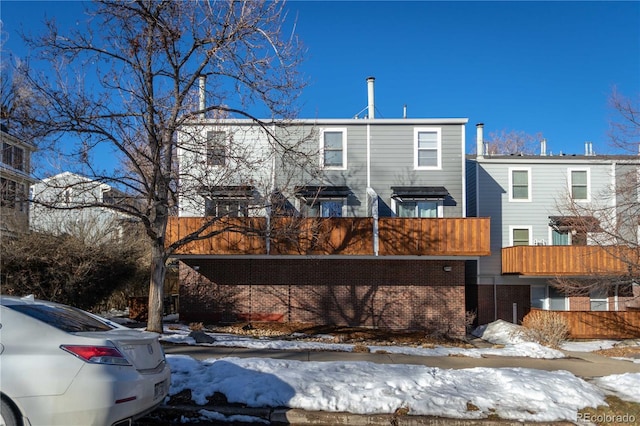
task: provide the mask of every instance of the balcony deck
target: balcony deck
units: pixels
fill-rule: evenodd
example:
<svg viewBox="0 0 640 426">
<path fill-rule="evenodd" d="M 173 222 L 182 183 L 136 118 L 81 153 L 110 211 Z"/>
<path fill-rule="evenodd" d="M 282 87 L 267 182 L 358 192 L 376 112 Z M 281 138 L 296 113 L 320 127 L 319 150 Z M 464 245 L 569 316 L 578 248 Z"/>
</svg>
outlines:
<svg viewBox="0 0 640 426">
<path fill-rule="evenodd" d="M 176 250 L 175 254 L 192 255 L 375 255 L 374 218 L 274 218 L 269 224 L 265 218 L 219 218 L 215 220 L 199 217 L 170 217 L 167 230 L 167 246 L 187 238 L 195 232 L 204 237 L 188 241 Z M 379 218 L 378 222 L 377 243 L 379 256 L 490 256 L 489 218 L 437 218 L 433 219 L 393 218 Z"/>
<path fill-rule="evenodd" d="M 514 274 L 530 276 L 580 276 L 603 275 L 617 275 L 629 273 L 629 264 L 633 262 L 634 256 L 637 264 L 638 251 L 625 247 L 610 246 L 606 247 L 596 246 L 516 246 L 502 248 L 502 274 Z"/>
</svg>

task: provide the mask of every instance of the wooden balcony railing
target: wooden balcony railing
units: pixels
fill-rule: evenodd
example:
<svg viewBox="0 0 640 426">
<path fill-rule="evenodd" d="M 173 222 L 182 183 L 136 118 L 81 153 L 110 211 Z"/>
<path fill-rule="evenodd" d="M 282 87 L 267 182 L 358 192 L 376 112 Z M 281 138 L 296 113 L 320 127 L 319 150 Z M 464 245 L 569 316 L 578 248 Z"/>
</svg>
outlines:
<svg viewBox="0 0 640 426">
<path fill-rule="evenodd" d="M 431 219 L 379 218 L 377 225 L 378 233 L 374 233 L 374 218 L 275 218 L 269 224 L 265 218 L 220 218 L 208 224 L 206 218 L 171 217 L 167 231 L 167 246 L 189 237 L 196 232 L 205 237 L 188 241 L 176 250 L 176 254 L 221 255 L 243 254 L 300 255 L 376 255 L 376 242 L 379 255 L 471 256 L 486 256 L 490 254 L 489 218 L 445 218 Z"/>
<path fill-rule="evenodd" d="M 637 266 L 638 251 L 627 247 L 609 246 L 605 247 L 597 246 L 515 246 L 502 248 L 502 273 L 537 276 L 579 276 L 602 275 L 618 275 L 628 273 L 635 256 Z"/>
</svg>

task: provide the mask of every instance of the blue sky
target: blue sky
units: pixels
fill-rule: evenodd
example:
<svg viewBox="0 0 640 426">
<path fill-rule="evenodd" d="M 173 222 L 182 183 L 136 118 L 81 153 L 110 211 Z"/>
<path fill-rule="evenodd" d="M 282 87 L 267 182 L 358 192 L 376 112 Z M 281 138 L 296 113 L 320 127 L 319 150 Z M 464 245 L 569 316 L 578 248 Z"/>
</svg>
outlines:
<svg viewBox="0 0 640 426">
<path fill-rule="evenodd" d="M 613 87 L 629 97 L 640 94 L 640 1 L 579 2 L 463 1 L 438 2 L 424 1 L 291 1 L 289 19 L 297 18 L 296 31 L 309 51 L 302 70 L 310 83 L 302 96 L 302 118 L 350 118 L 367 106 L 366 76 L 375 76 L 376 118 L 401 118 L 405 104 L 409 118 L 461 117 L 470 119 L 467 131 L 467 152 L 475 150 L 475 123 L 485 122 L 485 133 L 514 130 L 532 134 L 541 132 L 547 140 L 548 152 L 583 153 L 585 141 L 593 141 L 595 153 L 612 153 L 607 141 L 608 122 L 612 114 L 606 103 Z M 26 55 L 15 30 L 21 26 L 30 31 L 39 31 L 43 15 L 55 16 L 60 24 L 74 25 L 82 9 L 80 2 L 24 2 L 1 0 L 0 15 L 8 41 L 4 47 L 17 56 Z"/>
</svg>

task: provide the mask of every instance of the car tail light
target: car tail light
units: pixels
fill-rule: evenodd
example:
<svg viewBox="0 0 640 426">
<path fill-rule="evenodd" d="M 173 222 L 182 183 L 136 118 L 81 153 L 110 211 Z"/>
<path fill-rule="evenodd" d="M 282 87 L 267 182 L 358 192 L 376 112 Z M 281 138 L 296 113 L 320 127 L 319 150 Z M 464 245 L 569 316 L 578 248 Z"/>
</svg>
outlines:
<svg viewBox="0 0 640 426">
<path fill-rule="evenodd" d="M 60 348 L 89 363 L 106 364 L 124 365 L 128 366 L 131 365 L 124 355 L 117 348 L 106 346 L 91 346 L 69 345 L 61 345 Z"/>
</svg>

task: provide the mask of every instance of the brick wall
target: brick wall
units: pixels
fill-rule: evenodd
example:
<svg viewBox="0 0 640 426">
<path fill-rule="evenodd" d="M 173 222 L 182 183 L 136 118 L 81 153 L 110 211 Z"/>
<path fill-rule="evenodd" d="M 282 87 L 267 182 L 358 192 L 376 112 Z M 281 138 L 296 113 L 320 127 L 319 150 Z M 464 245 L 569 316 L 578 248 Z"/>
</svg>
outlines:
<svg viewBox="0 0 640 426">
<path fill-rule="evenodd" d="M 191 266 L 198 266 L 197 274 L 190 266 L 181 265 L 180 319 L 189 322 L 208 322 L 250 320 L 257 321 L 266 320 L 359 326 L 371 326 L 394 329 L 422 329 L 432 333 L 463 337 L 465 333 L 464 261 L 360 259 L 236 259 L 189 260 Z M 443 271 L 444 266 L 451 266 L 450 272 Z"/>
</svg>

